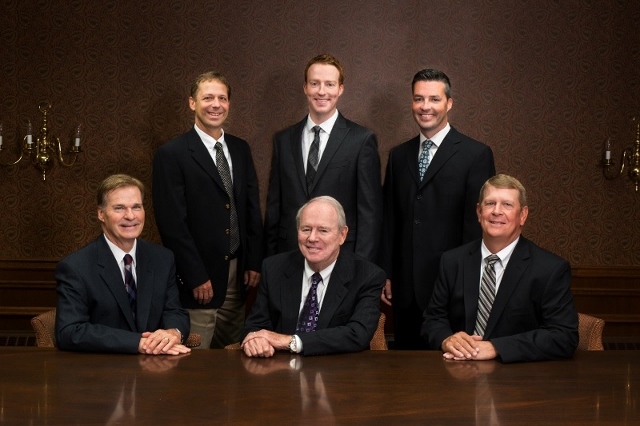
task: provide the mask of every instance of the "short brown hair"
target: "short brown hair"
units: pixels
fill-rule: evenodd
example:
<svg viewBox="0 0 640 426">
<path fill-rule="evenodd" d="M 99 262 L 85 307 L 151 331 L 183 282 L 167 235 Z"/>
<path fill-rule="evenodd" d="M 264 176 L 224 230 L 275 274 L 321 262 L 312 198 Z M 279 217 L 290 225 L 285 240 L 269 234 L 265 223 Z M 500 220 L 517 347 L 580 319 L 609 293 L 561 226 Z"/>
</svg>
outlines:
<svg viewBox="0 0 640 426">
<path fill-rule="evenodd" d="M 116 174 L 108 177 L 103 180 L 97 190 L 97 204 L 99 208 L 104 208 L 105 206 L 107 194 L 116 189 L 124 187 L 135 186 L 140 190 L 142 200 L 144 200 L 144 191 L 145 193 L 144 185 L 141 181 L 131 176 L 124 174 Z"/>
<path fill-rule="evenodd" d="M 504 174 L 497 174 L 486 181 L 482 187 L 480 191 L 478 203 L 482 203 L 484 196 L 485 191 L 488 186 L 491 186 L 497 188 L 509 189 L 513 189 L 517 190 L 519 194 L 519 200 L 521 209 L 522 208 L 528 205 L 527 200 L 526 190 L 519 180 L 511 176 Z"/>
<path fill-rule="evenodd" d="M 329 54 L 320 54 L 310 60 L 306 66 L 304 73 L 304 80 L 306 84 L 308 71 L 311 66 L 315 64 L 320 64 L 331 65 L 337 68 L 339 72 L 339 85 L 343 85 L 344 79 L 344 73 L 343 68 L 338 59 L 333 56 Z"/>
<path fill-rule="evenodd" d="M 227 96 L 230 100 L 231 96 L 231 89 L 229 84 L 225 76 L 219 72 L 215 71 L 209 71 L 199 75 L 194 82 L 191 87 L 190 96 L 195 99 L 201 83 L 206 81 L 217 80 L 226 86 L 227 90 Z"/>
</svg>

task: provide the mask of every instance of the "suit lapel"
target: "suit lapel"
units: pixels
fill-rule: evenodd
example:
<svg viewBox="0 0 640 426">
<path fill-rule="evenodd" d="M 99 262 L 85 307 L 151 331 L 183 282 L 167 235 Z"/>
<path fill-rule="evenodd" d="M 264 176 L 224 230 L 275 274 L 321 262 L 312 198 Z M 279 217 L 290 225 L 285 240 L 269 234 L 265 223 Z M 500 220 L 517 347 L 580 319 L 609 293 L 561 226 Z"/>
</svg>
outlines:
<svg viewBox="0 0 640 426">
<path fill-rule="evenodd" d="M 304 265 L 304 258 L 300 255 L 296 254 L 288 264 L 284 267 L 283 278 L 280 289 L 280 294 L 282 310 L 282 320 L 283 328 L 282 332 L 286 334 L 291 334 L 295 333 L 296 326 L 298 321 L 300 304 L 302 296 L 302 284 Z"/>
<path fill-rule="evenodd" d="M 477 315 L 479 292 L 481 256 L 480 245 L 480 240 L 478 244 L 473 247 L 465 258 L 463 266 L 463 271 L 465 318 L 465 331 L 471 335 L 474 331 Z"/>
<path fill-rule="evenodd" d="M 420 186 L 424 185 L 432 179 L 442 167 L 459 149 L 460 138 L 458 133 L 452 126 L 449 132 L 442 141 L 428 167 Z M 416 171 L 417 169 L 417 155 L 416 157 Z"/>
<path fill-rule="evenodd" d="M 187 142 L 188 144 L 188 148 L 192 153 L 192 157 L 197 164 L 204 170 L 223 191 L 225 191 L 224 185 L 221 179 L 216 166 L 211 156 L 201 139 L 193 127 L 188 134 Z"/>
<path fill-rule="evenodd" d="M 329 136 L 326 147 L 322 154 L 315 178 L 310 190 L 311 193 L 319 180 L 320 180 L 328 165 L 332 160 L 332 159 L 338 151 L 349 131 L 346 120 L 341 114 L 339 114 Z"/>
<path fill-rule="evenodd" d="M 341 251 L 336 262 L 336 264 L 331 274 L 329 284 L 326 288 L 318 321 L 317 329 L 326 329 L 334 315 L 336 309 L 340 306 L 348 291 L 347 285 L 352 280 L 354 273 L 353 267 L 350 263 L 345 261 L 344 256 Z"/>
<path fill-rule="evenodd" d="M 302 121 L 296 124 L 288 134 L 289 138 L 288 142 L 297 172 L 300 183 L 306 192 L 307 188 L 305 170 L 305 166 L 303 162 L 302 143 L 302 134 L 307 118 L 305 117 Z"/>
<path fill-rule="evenodd" d="M 121 271 L 119 266 L 103 236 L 99 236 L 97 243 L 97 263 L 100 270 L 99 274 L 103 282 L 110 290 L 124 315 L 131 330 L 137 330 L 131 310 Z"/>
<path fill-rule="evenodd" d="M 136 253 L 136 273 L 137 297 L 136 301 L 137 305 L 136 322 L 138 326 L 138 330 L 145 330 L 148 323 L 154 287 L 152 283 L 154 282 L 154 275 L 149 256 L 149 251 L 145 245 L 138 238 Z"/>
<path fill-rule="evenodd" d="M 485 331 L 485 340 L 490 337 L 492 332 L 499 320 L 502 314 L 528 265 L 528 260 L 530 256 L 530 251 L 528 242 L 525 238 L 521 236 L 513 252 L 505 270 L 488 319 Z"/>
<path fill-rule="evenodd" d="M 420 140 L 419 136 L 411 140 L 408 144 L 408 148 L 406 151 L 406 165 L 411 175 L 418 186 L 420 185 L 420 181 L 418 168 L 419 154 Z"/>
</svg>

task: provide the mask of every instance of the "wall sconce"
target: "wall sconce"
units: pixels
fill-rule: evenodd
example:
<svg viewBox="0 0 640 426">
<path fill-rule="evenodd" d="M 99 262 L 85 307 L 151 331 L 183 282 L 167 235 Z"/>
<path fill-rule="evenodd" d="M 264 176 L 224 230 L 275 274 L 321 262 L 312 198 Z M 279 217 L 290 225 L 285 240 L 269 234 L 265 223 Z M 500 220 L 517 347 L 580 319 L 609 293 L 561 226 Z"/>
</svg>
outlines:
<svg viewBox="0 0 640 426">
<path fill-rule="evenodd" d="M 633 148 L 629 147 L 623 151 L 619 169 L 615 168 L 615 162 L 611 158 L 611 139 L 607 138 L 605 141 L 604 153 L 602 161 L 603 171 L 604 177 L 611 180 L 621 176 L 627 166 L 628 168 L 628 178 L 634 183 L 636 192 L 638 192 L 640 184 L 640 118 L 635 116 L 632 120 L 636 122 L 636 139 Z"/>
<path fill-rule="evenodd" d="M 42 180 L 46 181 L 46 173 L 50 170 L 54 163 L 54 157 L 57 157 L 61 165 L 65 167 L 70 167 L 74 165 L 78 155 L 81 151 L 80 147 L 81 135 L 80 125 L 76 127 L 73 146 L 66 152 L 72 156 L 69 162 L 64 160 L 61 143 L 58 137 L 48 135 L 47 120 L 47 114 L 51 109 L 51 105 L 47 102 L 42 102 L 38 108 L 43 115 L 42 129 L 40 129 L 40 135 L 34 143 L 31 121 L 28 122 L 26 135 L 23 139 L 23 147 L 19 158 L 13 162 L 6 163 L 0 162 L 1 166 L 9 166 L 18 164 L 25 157 L 31 158 L 32 163 L 42 174 Z M 2 150 L 3 143 L 2 132 L 2 125 L 0 122 L 0 153 Z"/>
</svg>

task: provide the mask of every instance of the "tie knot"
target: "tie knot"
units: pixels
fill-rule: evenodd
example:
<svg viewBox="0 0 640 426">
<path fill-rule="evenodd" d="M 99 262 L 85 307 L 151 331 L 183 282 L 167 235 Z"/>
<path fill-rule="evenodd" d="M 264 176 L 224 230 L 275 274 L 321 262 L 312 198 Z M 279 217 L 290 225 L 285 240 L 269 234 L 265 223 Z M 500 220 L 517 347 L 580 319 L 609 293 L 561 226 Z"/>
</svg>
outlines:
<svg viewBox="0 0 640 426">
<path fill-rule="evenodd" d="M 321 130 L 321 127 L 319 126 L 315 126 L 311 129 L 314 131 L 316 137 L 317 136 L 318 136 Z"/>
<path fill-rule="evenodd" d="M 215 149 L 218 150 L 222 150 L 223 147 L 222 146 L 221 142 L 216 142 L 214 146 Z"/>
<path fill-rule="evenodd" d="M 493 268 L 494 264 L 501 259 L 497 256 L 498 255 L 492 254 L 485 258 L 485 262 L 486 261 L 488 266 Z"/>
<path fill-rule="evenodd" d="M 428 150 L 435 144 L 430 140 L 425 140 L 423 143 L 423 149 Z"/>
<path fill-rule="evenodd" d="M 322 280 L 322 278 L 320 274 L 316 272 L 312 276 L 312 286 L 317 286 Z"/>
<path fill-rule="evenodd" d="M 131 264 L 133 260 L 132 256 L 130 254 L 126 254 L 124 257 L 124 262 L 126 266 L 131 265 Z"/>
</svg>

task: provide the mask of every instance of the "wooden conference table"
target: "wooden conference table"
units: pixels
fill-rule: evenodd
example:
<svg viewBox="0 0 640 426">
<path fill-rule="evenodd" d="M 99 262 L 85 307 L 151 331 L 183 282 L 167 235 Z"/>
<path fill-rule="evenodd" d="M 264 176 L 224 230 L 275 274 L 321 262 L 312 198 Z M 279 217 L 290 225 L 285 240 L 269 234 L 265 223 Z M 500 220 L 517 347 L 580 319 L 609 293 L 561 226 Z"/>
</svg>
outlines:
<svg viewBox="0 0 640 426">
<path fill-rule="evenodd" d="M 0 425 L 70 425 L 141 424 L 145 425 L 258 424 L 387 424 L 537 424 L 541 425 L 636 424 L 640 423 L 640 351 L 578 352 L 573 360 L 505 365 L 493 361 L 460 363 L 444 361 L 438 352 L 369 351 L 361 353 L 306 358 L 279 352 L 273 359 L 249 359 L 239 351 L 223 350 L 195 351 L 181 358 L 132 355 L 79 354 L 41 348 L 0 348 Z"/>
</svg>

